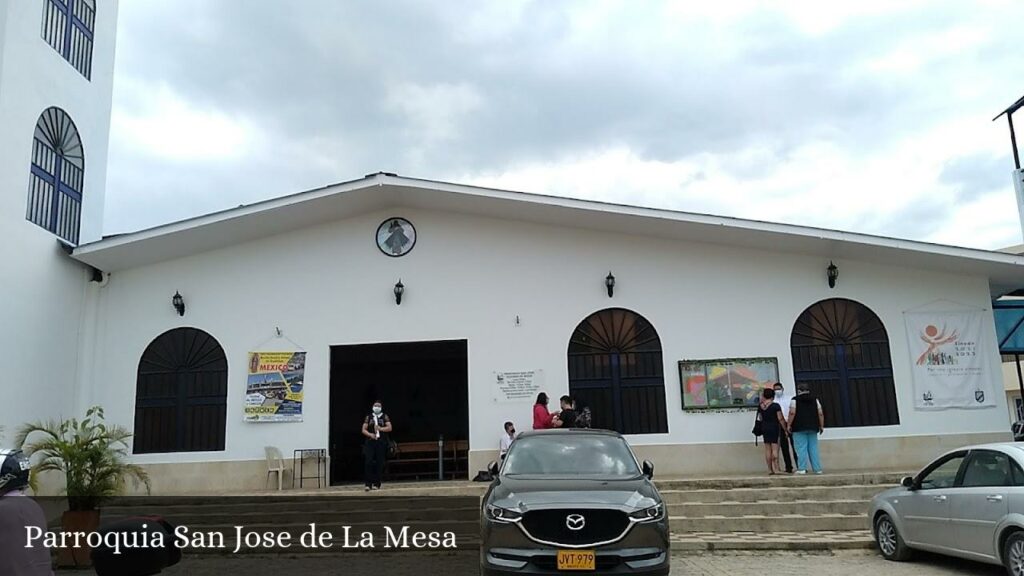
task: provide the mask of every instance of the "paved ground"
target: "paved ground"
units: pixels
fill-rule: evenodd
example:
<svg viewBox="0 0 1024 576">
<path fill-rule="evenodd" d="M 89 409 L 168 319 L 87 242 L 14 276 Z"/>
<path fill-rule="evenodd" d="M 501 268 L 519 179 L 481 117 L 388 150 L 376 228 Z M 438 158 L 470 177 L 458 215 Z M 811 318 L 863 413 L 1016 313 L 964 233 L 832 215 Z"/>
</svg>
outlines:
<svg viewBox="0 0 1024 576">
<path fill-rule="evenodd" d="M 871 551 L 849 550 L 830 553 L 744 553 L 740 552 L 677 556 L 673 558 L 672 576 L 739 576 L 773 574 L 784 574 L 788 576 L 862 576 L 869 575 L 902 576 L 929 576 L 971 574 L 979 576 L 998 576 L 1006 573 L 1000 566 L 992 566 L 931 555 L 921 555 L 912 562 L 904 563 L 887 562 L 876 553 Z"/>
<path fill-rule="evenodd" d="M 869 551 L 839 551 L 832 553 L 778 553 L 768 552 L 744 553 L 740 552 L 674 556 L 672 576 L 762 576 L 766 574 L 785 574 L 789 576 L 863 576 L 867 575 L 904 576 L 932 576 L 962 574 L 972 574 L 980 576 L 998 576 L 1005 573 L 1001 568 L 925 554 L 910 563 L 890 563 Z M 440 573 L 453 576 L 476 574 L 478 560 L 475 554 L 460 553 L 455 555 L 405 553 L 385 559 L 374 553 L 356 553 L 286 558 L 281 556 L 270 557 L 252 556 L 187 558 L 180 564 L 163 572 L 164 576 L 230 576 L 236 574 L 251 576 L 279 576 L 284 573 L 309 576 L 346 574 L 354 576 L 386 574 L 390 576 L 421 576 Z M 74 572 L 59 572 L 69 576 Z"/>
</svg>

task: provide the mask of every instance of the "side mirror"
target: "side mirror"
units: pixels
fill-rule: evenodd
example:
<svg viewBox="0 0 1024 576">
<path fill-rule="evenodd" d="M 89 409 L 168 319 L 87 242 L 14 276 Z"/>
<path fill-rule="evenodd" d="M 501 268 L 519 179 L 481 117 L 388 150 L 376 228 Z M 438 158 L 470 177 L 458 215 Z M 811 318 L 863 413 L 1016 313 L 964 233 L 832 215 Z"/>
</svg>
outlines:
<svg viewBox="0 0 1024 576">
<path fill-rule="evenodd" d="M 902 486 L 909 489 L 914 489 L 915 485 L 915 481 L 913 477 L 909 476 L 902 478 L 901 483 Z"/>
<path fill-rule="evenodd" d="M 491 476 L 497 478 L 499 470 L 499 465 L 497 461 L 492 461 L 488 464 L 487 468 Z"/>
<path fill-rule="evenodd" d="M 642 472 L 647 478 L 652 479 L 654 474 L 654 465 L 650 460 L 645 460 L 642 465 Z"/>
</svg>

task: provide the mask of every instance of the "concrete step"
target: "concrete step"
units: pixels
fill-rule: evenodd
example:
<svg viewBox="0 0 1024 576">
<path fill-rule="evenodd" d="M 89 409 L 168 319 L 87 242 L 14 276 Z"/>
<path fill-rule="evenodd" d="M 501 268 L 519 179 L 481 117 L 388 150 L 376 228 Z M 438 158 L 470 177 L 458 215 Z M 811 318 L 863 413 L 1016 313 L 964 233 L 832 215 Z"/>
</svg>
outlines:
<svg viewBox="0 0 1024 576">
<path fill-rule="evenodd" d="M 674 553 L 692 553 L 722 551 L 822 551 L 846 549 L 869 549 L 875 546 L 870 530 L 863 530 L 843 531 L 819 531 L 806 533 L 784 532 L 761 532 L 687 533 L 673 534 L 671 538 L 671 548 Z"/>
<path fill-rule="evenodd" d="M 819 475 L 812 474 L 800 475 L 796 474 L 788 475 L 717 478 L 673 479 L 657 480 L 656 484 L 659 490 L 722 490 L 742 488 L 759 488 L 786 487 L 872 485 L 886 486 L 897 486 L 902 478 L 913 473 L 893 472 L 870 473 L 830 473 Z"/>
<path fill-rule="evenodd" d="M 330 508 L 313 511 L 269 511 L 249 508 L 243 511 L 219 510 L 210 511 L 197 506 L 191 509 L 172 511 L 161 509 L 132 509 L 104 510 L 103 517 L 106 522 L 132 516 L 150 515 L 155 512 L 175 525 L 200 526 L 226 524 L 248 525 L 265 524 L 286 525 L 315 523 L 320 524 L 333 523 L 350 524 L 374 521 L 393 524 L 433 521 L 441 518 L 454 521 L 479 521 L 479 507 L 447 508 L 425 508 L 413 507 L 403 510 L 389 510 Z"/>
<path fill-rule="evenodd" d="M 760 516 L 704 517 L 694 518 L 670 516 L 670 528 L 673 533 L 689 533 L 696 532 L 719 533 L 742 532 L 760 533 L 769 532 L 786 532 L 803 533 L 819 531 L 845 531 L 866 529 L 868 522 L 866 514 L 849 515 L 837 514 L 802 516 L 797 515 L 787 516 Z"/>
<path fill-rule="evenodd" d="M 775 516 L 792 515 L 813 516 L 839 514 L 844 515 L 865 515 L 869 507 L 869 500 L 826 500 L 820 501 L 770 502 L 752 502 L 694 503 L 668 504 L 669 515 L 692 518 L 703 517 Z"/>
<path fill-rule="evenodd" d="M 760 502 L 821 501 L 835 499 L 860 500 L 868 500 L 889 487 L 883 485 L 847 485 L 843 486 L 806 486 L 796 487 L 782 486 L 747 488 L 687 490 L 669 489 L 659 491 L 667 504 L 695 503 L 744 502 Z"/>
</svg>

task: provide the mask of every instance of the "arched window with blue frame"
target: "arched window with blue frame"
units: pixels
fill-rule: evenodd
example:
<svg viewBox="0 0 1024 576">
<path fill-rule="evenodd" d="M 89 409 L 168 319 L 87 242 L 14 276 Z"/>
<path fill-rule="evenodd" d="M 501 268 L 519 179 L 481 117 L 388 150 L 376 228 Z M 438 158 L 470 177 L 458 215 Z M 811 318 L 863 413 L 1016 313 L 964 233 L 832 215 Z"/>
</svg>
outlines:
<svg viewBox="0 0 1024 576">
<path fill-rule="evenodd" d="M 78 132 L 69 115 L 59 108 L 51 107 L 43 112 L 36 125 L 34 137 L 26 219 L 51 232 L 72 245 L 78 245 L 81 220 L 81 208 L 84 177 L 84 152 Z"/>
<path fill-rule="evenodd" d="M 41 34 L 43 38 L 77 70 L 87 79 L 91 79 L 92 54 L 96 7 L 95 0 L 44 0 L 44 9 Z"/>
</svg>

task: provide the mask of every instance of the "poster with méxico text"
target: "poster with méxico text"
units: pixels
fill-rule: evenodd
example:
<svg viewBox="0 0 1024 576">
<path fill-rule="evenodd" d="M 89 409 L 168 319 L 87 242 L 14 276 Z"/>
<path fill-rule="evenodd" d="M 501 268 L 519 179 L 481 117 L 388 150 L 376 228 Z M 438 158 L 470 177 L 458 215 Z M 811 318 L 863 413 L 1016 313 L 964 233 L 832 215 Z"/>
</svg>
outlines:
<svg viewBox="0 0 1024 576">
<path fill-rule="evenodd" d="M 305 361 L 306 352 L 250 352 L 249 356 L 245 407 L 244 405 L 245 422 L 302 422 L 302 413 Z"/>
<path fill-rule="evenodd" d="M 992 336 L 992 320 L 981 311 L 948 312 L 906 312 L 905 319 L 909 342 L 910 362 L 915 398 L 915 410 L 967 409 L 992 407 L 996 405 L 996 391 L 1002 389 L 1001 376 L 995 369 L 997 363 L 993 361 L 996 351 Z"/>
</svg>

